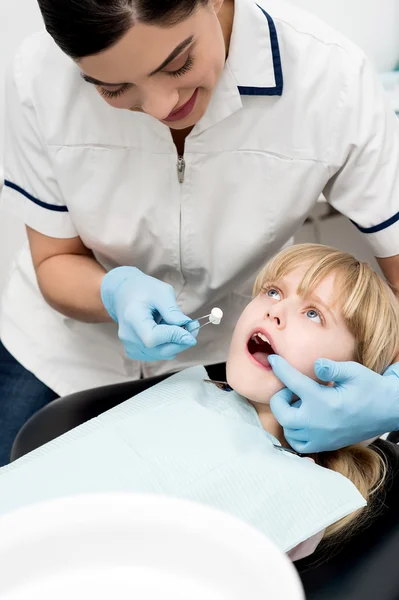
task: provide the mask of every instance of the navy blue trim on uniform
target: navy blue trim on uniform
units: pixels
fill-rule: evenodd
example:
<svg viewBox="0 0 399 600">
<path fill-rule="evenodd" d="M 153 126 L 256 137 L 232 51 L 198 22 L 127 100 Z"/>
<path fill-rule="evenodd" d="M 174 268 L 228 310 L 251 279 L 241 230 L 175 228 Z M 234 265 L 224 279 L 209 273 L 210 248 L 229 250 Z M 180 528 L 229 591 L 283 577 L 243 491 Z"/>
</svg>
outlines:
<svg viewBox="0 0 399 600">
<path fill-rule="evenodd" d="M 376 233 L 385 229 L 389 227 L 398 221 L 399 221 L 399 212 L 398 212 L 390 218 L 377 225 L 368 228 L 364 228 L 358 225 L 358 224 L 351 220 L 351 221 L 356 227 L 360 232 L 367 234 Z"/>
<path fill-rule="evenodd" d="M 41 201 L 42 200 L 37 199 L 30 194 L 19 186 L 10 181 L 4 180 L 4 185 L 18 192 L 34 203 L 43 208 L 54 211 L 59 212 L 68 212 L 68 208 L 65 206 L 60 206 L 46 203 Z"/>
<path fill-rule="evenodd" d="M 261 95 L 270 96 L 277 95 L 281 96 L 283 91 L 283 77 L 280 52 L 278 38 L 276 28 L 273 20 L 269 14 L 260 6 L 256 4 L 266 17 L 268 21 L 270 36 L 273 60 L 274 71 L 276 86 L 274 87 L 256 87 L 238 86 L 239 93 L 242 95 L 252 95 L 256 96 Z"/>
</svg>

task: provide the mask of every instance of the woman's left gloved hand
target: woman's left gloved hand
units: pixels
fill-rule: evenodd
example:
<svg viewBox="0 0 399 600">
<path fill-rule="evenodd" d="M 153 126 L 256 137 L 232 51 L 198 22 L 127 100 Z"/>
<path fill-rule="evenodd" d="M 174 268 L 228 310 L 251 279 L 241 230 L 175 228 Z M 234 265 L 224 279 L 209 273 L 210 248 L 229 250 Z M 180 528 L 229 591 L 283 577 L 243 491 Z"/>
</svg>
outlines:
<svg viewBox="0 0 399 600">
<path fill-rule="evenodd" d="M 301 453 L 312 453 L 333 450 L 399 429 L 399 362 L 388 368 L 384 375 L 380 375 L 355 362 L 336 362 L 326 359 L 320 359 L 315 362 L 315 373 L 319 380 L 326 382 L 334 382 L 335 386 L 327 386 L 320 384 L 299 372 L 280 356 L 273 355 L 268 358 L 274 372 L 286 387 L 271 398 L 271 410 L 284 429 L 284 436 L 293 449 Z M 300 400 L 292 402 L 294 393 Z"/>
</svg>

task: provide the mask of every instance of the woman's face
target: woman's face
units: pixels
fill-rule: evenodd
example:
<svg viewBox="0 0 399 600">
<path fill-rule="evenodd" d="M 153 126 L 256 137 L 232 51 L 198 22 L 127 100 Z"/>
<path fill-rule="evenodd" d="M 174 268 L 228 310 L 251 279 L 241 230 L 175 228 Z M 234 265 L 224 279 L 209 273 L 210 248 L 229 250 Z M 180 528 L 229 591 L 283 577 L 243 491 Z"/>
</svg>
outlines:
<svg viewBox="0 0 399 600">
<path fill-rule="evenodd" d="M 190 17 L 175 26 L 165 27 L 138 23 L 133 26 L 116 45 L 96 55 L 85 57 L 78 62 L 85 80 L 94 85 L 107 103 L 116 108 L 143 112 L 161 121 L 173 129 L 183 129 L 194 126 L 204 114 L 223 69 L 226 57 L 226 38 L 229 34 L 225 27 L 226 12 L 232 3 L 221 0 L 211 0 L 207 6 L 199 5 L 199 9 Z"/>
<path fill-rule="evenodd" d="M 335 275 L 331 274 L 321 281 L 310 297 L 302 298 L 296 294 L 297 289 L 306 271 L 305 266 L 294 270 L 281 280 L 266 287 L 245 309 L 237 322 L 230 347 L 227 363 L 227 377 L 229 385 L 242 395 L 252 401 L 260 403 L 268 403 L 272 395 L 284 387 L 274 374 L 267 360 L 269 353 L 279 354 L 298 370 L 315 380 L 314 363 L 318 358 L 327 358 L 338 361 L 353 360 L 356 344 L 354 337 L 348 329 L 342 317 L 339 303 L 333 303 Z"/>
</svg>

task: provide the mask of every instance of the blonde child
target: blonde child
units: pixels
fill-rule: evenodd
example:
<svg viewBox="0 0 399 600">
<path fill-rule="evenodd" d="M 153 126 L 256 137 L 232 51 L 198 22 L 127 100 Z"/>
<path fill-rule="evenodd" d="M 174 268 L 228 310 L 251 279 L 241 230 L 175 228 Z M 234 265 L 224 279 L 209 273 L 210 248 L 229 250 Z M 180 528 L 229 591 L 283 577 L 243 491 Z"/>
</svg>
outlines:
<svg viewBox="0 0 399 600">
<path fill-rule="evenodd" d="M 227 382 L 233 389 L 246 398 L 256 409 L 263 426 L 287 447 L 282 428 L 270 410 L 270 398 L 284 387 L 272 370 L 268 361 L 269 354 L 279 354 L 299 371 L 317 381 L 314 369 L 314 361 L 321 357 L 339 361 L 356 361 L 378 373 L 383 373 L 398 353 L 399 327 L 399 312 L 397 300 L 388 285 L 366 264 L 360 262 L 350 255 L 330 247 L 316 244 L 301 244 L 283 250 L 266 265 L 257 278 L 253 294 L 254 298 L 241 315 L 234 331 L 227 361 Z M 350 479 L 368 502 L 368 506 L 346 517 L 328 528 L 323 537 L 339 534 L 348 533 L 369 515 L 372 509 L 371 496 L 382 484 L 385 472 L 383 459 L 374 449 L 363 444 L 357 444 L 335 451 L 310 455 L 318 464 L 338 472 Z"/>
</svg>

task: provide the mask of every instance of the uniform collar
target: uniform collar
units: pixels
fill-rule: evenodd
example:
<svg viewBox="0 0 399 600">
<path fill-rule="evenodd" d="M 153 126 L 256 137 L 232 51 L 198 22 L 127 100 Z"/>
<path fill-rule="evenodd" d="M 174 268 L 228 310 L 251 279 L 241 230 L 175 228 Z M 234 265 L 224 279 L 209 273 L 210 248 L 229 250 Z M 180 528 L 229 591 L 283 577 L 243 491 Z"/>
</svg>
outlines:
<svg viewBox="0 0 399 600">
<path fill-rule="evenodd" d="M 281 96 L 283 91 L 283 79 L 278 37 L 276 28 L 272 18 L 261 5 L 252 0 L 235 0 L 235 10 L 233 26 L 229 50 L 229 55 L 220 79 L 212 97 L 206 113 L 193 130 L 194 135 L 216 124 L 242 108 L 242 96 Z"/>
<path fill-rule="evenodd" d="M 276 28 L 272 18 L 261 5 L 252 0 L 235 0 L 235 15 L 227 63 L 237 83 L 238 89 L 241 95 L 274 95 L 281 96 L 283 89 L 283 79 L 278 37 Z"/>
</svg>

